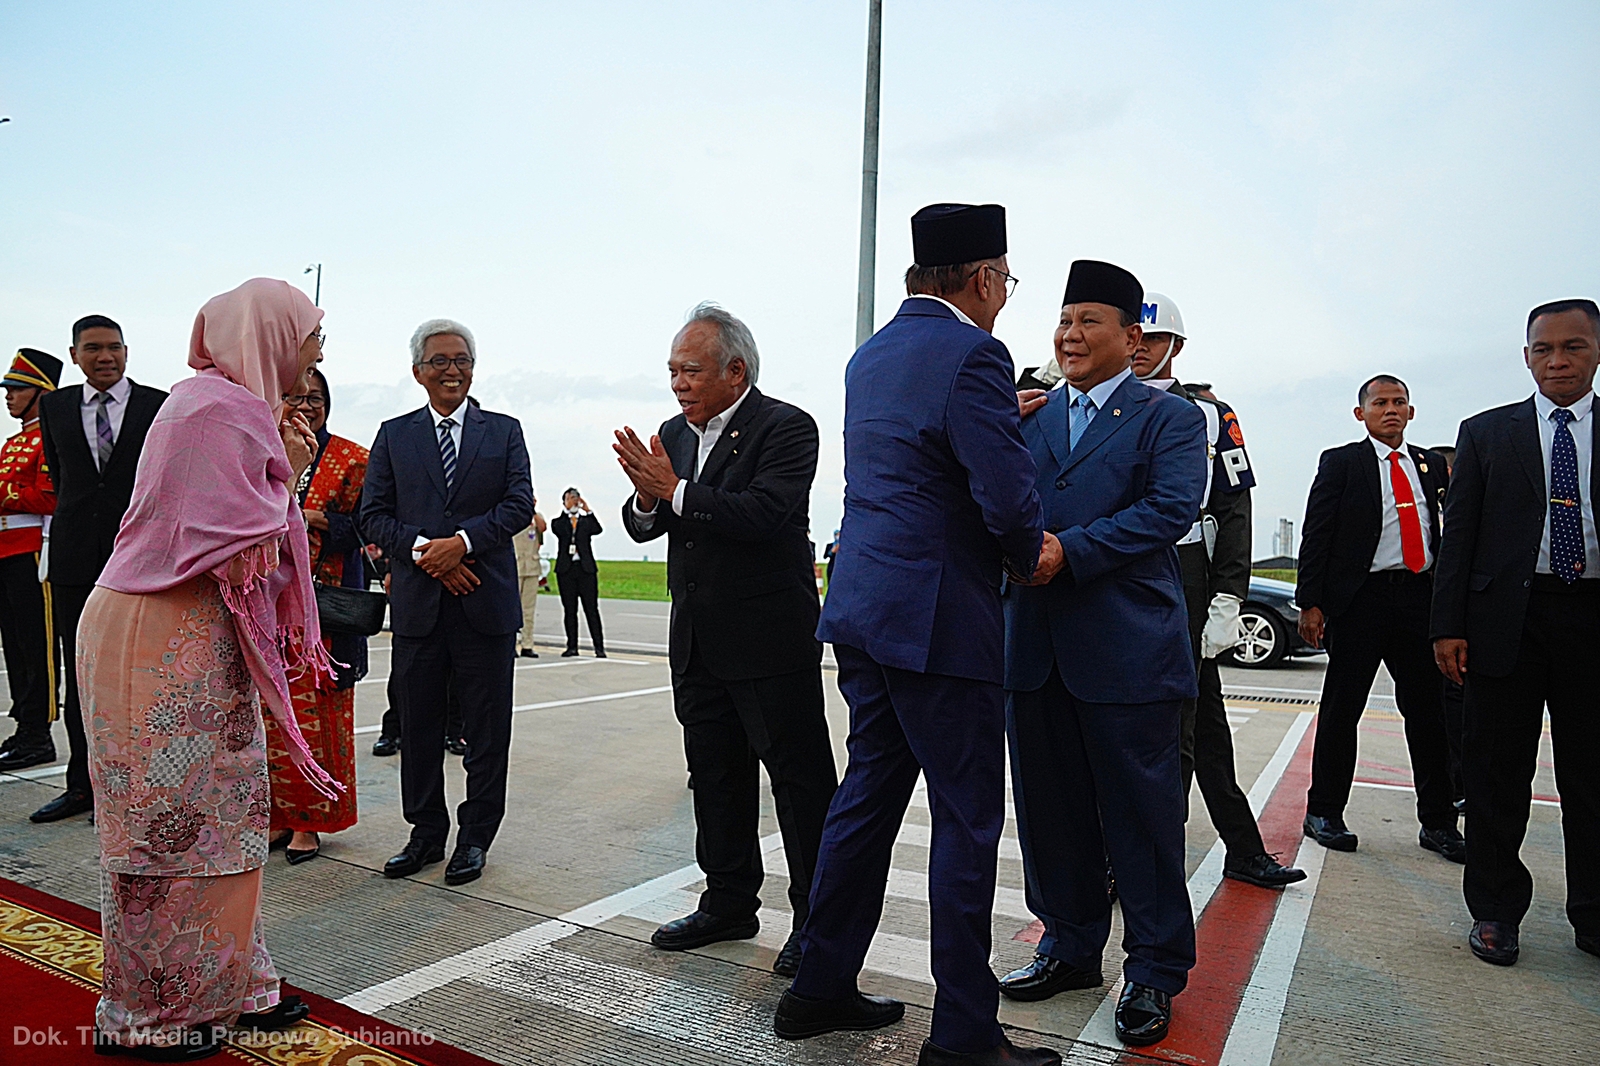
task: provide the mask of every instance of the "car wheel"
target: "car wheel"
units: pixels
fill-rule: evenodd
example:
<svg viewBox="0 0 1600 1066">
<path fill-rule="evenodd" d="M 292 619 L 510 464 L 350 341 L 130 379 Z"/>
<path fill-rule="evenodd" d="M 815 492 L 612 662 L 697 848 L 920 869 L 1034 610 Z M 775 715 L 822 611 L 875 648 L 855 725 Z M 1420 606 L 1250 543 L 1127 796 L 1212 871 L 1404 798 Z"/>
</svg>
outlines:
<svg viewBox="0 0 1600 1066">
<path fill-rule="evenodd" d="M 1247 668 L 1266 669 L 1276 666 L 1285 658 L 1288 650 L 1288 635 L 1284 623 L 1268 609 L 1248 604 L 1240 611 L 1239 624 L 1244 639 L 1229 654 L 1234 665 Z"/>
</svg>

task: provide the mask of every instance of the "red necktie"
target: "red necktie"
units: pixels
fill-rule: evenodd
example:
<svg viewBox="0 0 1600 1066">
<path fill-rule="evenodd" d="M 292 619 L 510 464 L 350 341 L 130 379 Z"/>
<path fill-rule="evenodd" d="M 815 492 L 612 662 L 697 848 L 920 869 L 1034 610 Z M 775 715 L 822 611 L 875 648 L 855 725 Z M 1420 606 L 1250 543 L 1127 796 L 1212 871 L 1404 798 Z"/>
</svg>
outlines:
<svg viewBox="0 0 1600 1066">
<path fill-rule="evenodd" d="M 1403 557 L 1406 567 L 1414 573 L 1421 573 L 1426 565 L 1424 542 L 1420 520 L 1410 481 L 1400 463 L 1401 453 L 1393 450 L 1389 455 L 1392 488 L 1399 519 Z"/>
</svg>

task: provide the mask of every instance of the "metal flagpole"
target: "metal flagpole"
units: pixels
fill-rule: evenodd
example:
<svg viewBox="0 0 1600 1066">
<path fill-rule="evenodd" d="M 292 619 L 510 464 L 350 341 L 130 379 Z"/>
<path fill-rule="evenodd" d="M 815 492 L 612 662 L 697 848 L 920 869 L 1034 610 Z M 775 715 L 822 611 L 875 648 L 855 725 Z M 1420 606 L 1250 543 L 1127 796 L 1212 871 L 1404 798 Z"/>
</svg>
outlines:
<svg viewBox="0 0 1600 1066">
<path fill-rule="evenodd" d="M 881 38 L 882 0 L 869 0 L 869 25 L 865 109 L 856 334 L 856 343 L 858 347 L 870 337 L 874 330 L 875 302 L 875 264 L 879 131 L 879 107 L 881 72 Z"/>
</svg>

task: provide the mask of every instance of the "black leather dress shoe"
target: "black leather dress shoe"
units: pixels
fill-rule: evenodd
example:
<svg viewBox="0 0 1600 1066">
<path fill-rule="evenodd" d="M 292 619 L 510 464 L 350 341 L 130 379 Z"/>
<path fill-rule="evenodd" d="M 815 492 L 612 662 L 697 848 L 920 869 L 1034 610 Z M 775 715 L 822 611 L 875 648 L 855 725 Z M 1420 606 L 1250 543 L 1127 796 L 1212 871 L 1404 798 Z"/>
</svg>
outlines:
<svg viewBox="0 0 1600 1066">
<path fill-rule="evenodd" d="M 1060 1066 L 1062 1059 L 1058 1053 L 1048 1048 L 1018 1048 L 1003 1035 L 1000 1045 L 983 1052 L 971 1053 L 959 1053 L 950 1051 L 938 1046 L 929 1040 L 923 1043 L 917 1062 L 919 1066 Z"/>
<path fill-rule="evenodd" d="M 56 754 L 52 738 L 48 732 L 41 732 L 36 734 L 17 735 L 12 738 L 10 745 L 0 756 L 0 772 L 10 772 L 55 762 Z"/>
<path fill-rule="evenodd" d="M 396 736 L 381 735 L 372 747 L 372 755 L 380 757 L 388 757 L 397 754 L 400 750 L 400 738 Z"/>
<path fill-rule="evenodd" d="M 399 878 L 414 875 L 424 867 L 442 861 L 444 857 L 443 845 L 430 844 L 416 840 L 408 842 L 401 852 L 390 858 L 383 867 L 383 875 L 387 878 Z"/>
<path fill-rule="evenodd" d="M 1439 829 L 1431 829 L 1424 827 L 1419 831 L 1419 843 L 1422 848 L 1438 853 L 1446 859 L 1457 864 L 1466 864 L 1466 843 L 1461 833 L 1454 827 Z"/>
<path fill-rule="evenodd" d="M 447 885 L 456 886 L 476 880 L 481 876 L 486 864 L 486 851 L 482 847 L 474 846 L 458 847 L 447 866 L 444 880 Z"/>
<path fill-rule="evenodd" d="M 563 651 L 561 657 L 576 657 L 580 654 L 576 648 L 568 648 Z"/>
<path fill-rule="evenodd" d="M 773 972 L 778 975 L 793 978 L 798 972 L 802 956 L 799 932 L 792 932 L 788 938 L 784 946 L 777 956 L 772 967 Z"/>
<path fill-rule="evenodd" d="M 838 1031 L 866 1031 L 881 1028 L 898 1022 L 904 1016 L 904 1003 L 886 997 L 861 995 L 858 991 L 854 996 L 836 1000 L 821 1000 L 802 997 L 791 992 L 784 993 L 777 1008 L 774 1019 L 774 1033 L 782 1039 L 801 1039 Z"/>
<path fill-rule="evenodd" d="M 1289 884 L 1296 883 L 1306 878 L 1304 871 L 1297 868 L 1283 866 L 1266 852 L 1251 857 L 1237 860 L 1230 856 L 1225 859 L 1223 872 L 1225 877 L 1237 880 L 1268 889 L 1280 889 Z"/>
<path fill-rule="evenodd" d="M 311 1013 L 311 1008 L 296 995 L 289 995 L 281 998 L 279 1003 L 269 1011 L 240 1014 L 236 1024 L 241 1027 L 252 1029 L 258 1031 L 273 1031 L 287 1028 L 305 1019 Z"/>
<path fill-rule="evenodd" d="M 1575 935 L 1575 945 L 1584 952 L 1600 957 L 1600 935 L 1590 936 L 1580 933 Z"/>
<path fill-rule="evenodd" d="M 1047 999 L 1062 991 L 1100 987 L 1104 983 L 1100 970 L 1079 969 L 1066 962 L 1041 954 L 1037 954 L 1029 965 L 1013 971 L 999 981 L 1000 992 L 1010 999 L 1028 1002 Z"/>
<path fill-rule="evenodd" d="M 521 657 L 532 658 L 539 658 L 538 654 L 530 647 L 521 649 L 519 653 Z"/>
<path fill-rule="evenodd" d="M 607 654 L 603 648 L 595 648 L 595 657 L 601 659 L 608 658 Z"/>
<path fill-rule="evenodd" d="M 37 823 L 46 823 L 58 821 L 75 815 L 93 810 L 93 797 L 91 793 L 74 790 L 69 790 L 44 805 L 30 815 L 30 821 Z"/>
<path fill-rule="evenodd" d="M 1517 961 L 1520 950 L 1518 926 L 1510 922 L 1487 921 L 1475 921 L 1469 936 L 1469 945 L 1474 955 L 1487 963 L 1500 966 L 1511 966 Z"/>
<path fill-rule="evenodd" d="M 445 748 L 450 754 L 463 757 L 467 754 L 468 748 L 467 743 L 463 737 L 447 737 L 445 743 Z"/>
<path fill-rule="evenodd" d="M 651 935 L 651 943 L 662 950 L 675 951 L 688 950 L 719 942 L 754 938 L 759 930 L 759 921 L 754 915 L 744 918 L 725 918 L 697 910 L 686 916 L 662 925 Z"/>
<path fill-rule="evenodd" d="M 1167 1035 L 1171 1018 L 1171 995 L 1150 987 L 1130 982 L 1123 987 L 1115 1013 L 1116 1035 L 1122 1043 L 1132 1046 L 1146 1046 L 1159 1042 Z"/>
<path fill-rule="evenodd" d="M 217 1054 L 223 1049 L 214 1027 L 206 1025 L 183 1030 L 172 1042 L 157 1043 L 145 1042 L 123 1044 L 106 1037 L 96 1028 L 94 1032 L 94 1050 L 97 1055 L 124 1055 L 145 1061 L 168 1063 L 197 1061 Z"/>
<path fill-rule="evenodd" d="M 1341 816 L 1327 817 L 1307 814 L 1303 824 L 1304 835 L 1311 838 L 1328 849 L 1346 852 L 1357 851 L 1358 837 L 1348 829 Z"/>
</svg>

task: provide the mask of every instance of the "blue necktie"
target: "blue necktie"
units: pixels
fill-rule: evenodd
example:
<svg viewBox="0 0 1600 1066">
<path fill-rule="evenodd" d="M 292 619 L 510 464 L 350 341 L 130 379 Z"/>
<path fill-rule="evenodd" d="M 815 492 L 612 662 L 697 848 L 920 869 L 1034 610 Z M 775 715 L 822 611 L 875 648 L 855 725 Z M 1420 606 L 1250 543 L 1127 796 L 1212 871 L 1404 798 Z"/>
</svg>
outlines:
<svg viewBox="0 0 1600 1066">
<path fill-rule="evenodd" d="M 453 418 L 445 418 L 439 422 L 439 445 L 447 493 L 452 489 L 456 470 L 457 455 L 451 431 L 455 424 Z"/>
<path fill-rule="evenodd" d="M 1549 417 L 1555 426 L 1552 442 L 1550 480 L 1551 491 L 1550 512 L 1550 570 L 1570 585 L 1580 577 L 1585 567 L 1585 547 L 1577 459 L 1575 445 L 1569 426 L 1574 419 L 1572 412 L 1564 408 L 1555 408 Z"/>
<path fill-rule="evenodd" d="M 1085 394 L 1072 399 L 1069 409 L 1069 452 L 1075 449 L 1088 426 L 1093 420 L 1096 408 L 1093 400 Z"/>
</svg>

